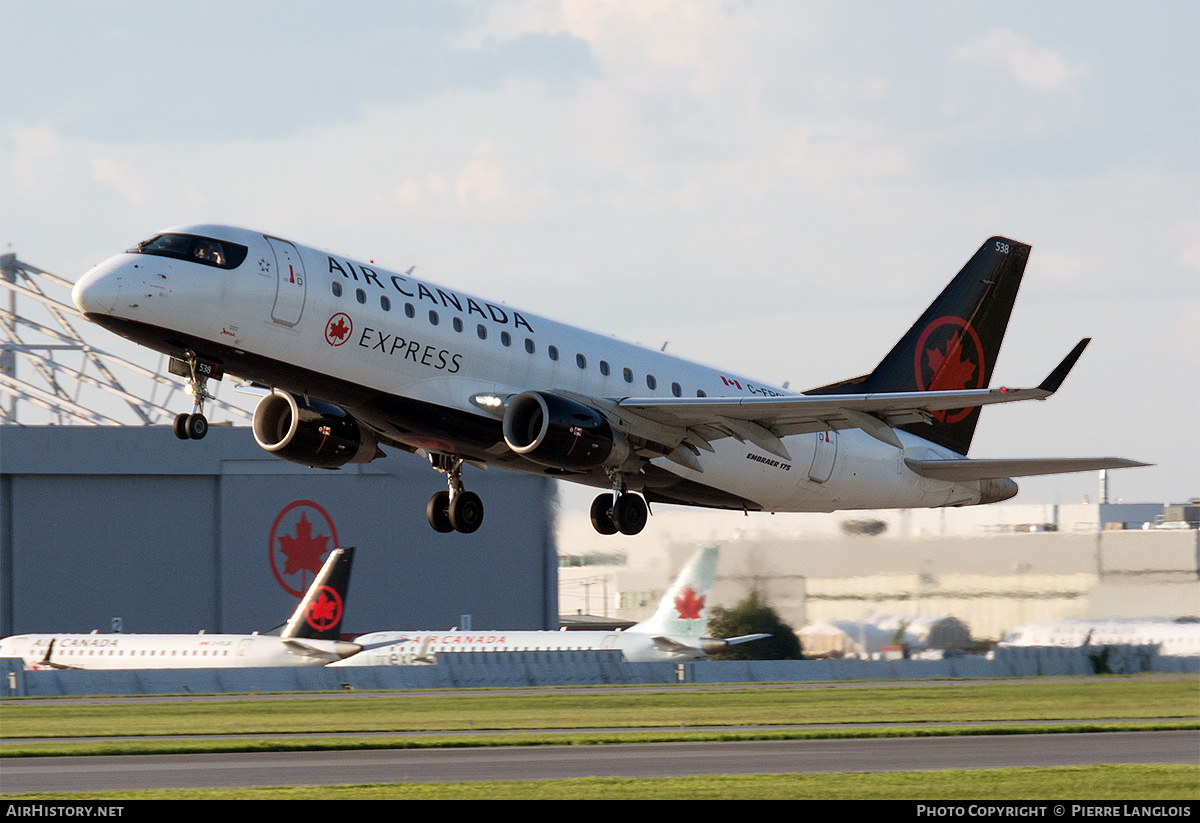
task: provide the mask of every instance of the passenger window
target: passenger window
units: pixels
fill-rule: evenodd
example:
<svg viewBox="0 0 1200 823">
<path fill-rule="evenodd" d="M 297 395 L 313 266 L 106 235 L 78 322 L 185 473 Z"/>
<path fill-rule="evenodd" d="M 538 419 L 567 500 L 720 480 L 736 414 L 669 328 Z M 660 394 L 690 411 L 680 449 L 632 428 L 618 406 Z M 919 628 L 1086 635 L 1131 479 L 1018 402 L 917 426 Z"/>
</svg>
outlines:
<svg viewBox="0 0 1200 823">
<path fill-rule="evenodd" d="M 577 366 L 581 369 L 586 369 L 587 363 L 585 356 L 581 354 L 577 354 L 576 358 Z"/>
<path fill-rule="evenodd" d="M 671 386 L 672 394 L 676 397 L 681 397 L 682 392 L 680 384 L 677 382 L 672 382 Z"/>
<path fill-rule="evenodd" d="M 407 317 L 411 319 L 415 317 L 415 310 L 414 306 L 410 303 L 406 303 L 404 310 Z"/>
<path fill-rule="evenodd" d="M 610 372 L 609 362 L 602 360 L 599 363 L 599 367 L 600 373 L 604 376 L 608 376 Z"/>
<path fill-rule="evenodd" d="M 429 310 L 429 320 L 430 324 L 436 326 L 439 322 L 439 318 L 437 312 L 433 310 Z"/>
<path fill-rule="evenodd" d="M 633 383 L 633 374 L 630 368 L 623 368 L 623 377 L 626 383 Z"/>
<path fill-rule="evenodd" d="M 511 335 L 506 331 L 502 331 L 500 336 L 501 342 L 503 346 L 508 347 L 511 345 Z"/>
<path fill-rule="evenodd" d="M 341 283 L 336 281 L 332 281 L 331 284 L 332 292 L 335 297 L 341 297 L 343 293 L 343 288 Z"/>
<path fill-rule="evenodd" d="M 381 308 L 385 311 L 390 311 L 391 306 L 390 302 L 390 298 L 385 295 L 380 295 L 380 302 Z"/>
<path fill-rule="evenodd" d="M 652 390 L 656 389 L 657 382 L 655 377 L 652 375 L 647 375 L 646 380 L 646 385 Z"/>
<path fill-rule="evenodd" d="M 482 324 L 477 324 L 477 333 L 480 340 L 486 340 L 487 336 L 487 331 L 486 327 Z"/>
<path fill-rule="evenodd" d="M 696 396 L 699 397 L 707 397 L 706 391 L 702 390 L 697 390 Z"/>
<path fill-rule="evenodd" d="M 525 348 L 528 353 L 533 354 L 535 351 L 535 345 L 533 340 L 529 338 L 525 338 Z"/>
<path fill-rule="evenodd" d="M 458 317 L 454 317 L 452 323 L 453 328 L 455 332 L 462 332 L 464 327 L 462 320 Z"/>
<path fill-rule="evenodd" d="M 361 304 L 365 304 L 366 300 L 366 296 L 365 291 L 361 289 L 356 289 L 356 300 Z"/>
<path fill-rule="evenodd" d="M 552 345 L 548 347 L 548 354 L 549 358 L 553 361 L 557 361 L 559 358 L 559 354 L 558 349 Z"/>
</svg>

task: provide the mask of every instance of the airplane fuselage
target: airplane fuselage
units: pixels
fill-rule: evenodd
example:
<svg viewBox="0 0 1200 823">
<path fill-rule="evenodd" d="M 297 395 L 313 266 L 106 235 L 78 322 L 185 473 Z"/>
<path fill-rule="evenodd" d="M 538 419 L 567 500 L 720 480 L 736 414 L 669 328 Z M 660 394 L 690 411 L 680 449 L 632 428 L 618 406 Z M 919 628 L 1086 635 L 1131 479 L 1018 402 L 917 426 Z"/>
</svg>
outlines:
<svg viewBox="0 0 1200 823">
<path fill-rule="evenodd" d="M 319 666 L 344 657 L 353 647 L 345 642 L 313 639 L 291 640 L 275 636 L 206 634 L 182 635 L 94 634 L 32 634 L 11 636 L 0 640 L 0 657 L 22 659 L 27 669 L 70 669 L 93 670 L 228 668 L 299 666 Z"/>
<path fill-rule="evenodd" d="M 785 398 L 794 392 L 570 326 L 377 265 L 242 229 L 206 225 L 180 227 L 163 233 L 207 237 L 246 251 L 236 266 L 227 251 L 206 261 L 135 251 L 117 255 L 89 272 L 76 287 L 75 301 L 91 319 L 139 343 L 182 359 L 195 355 L 204 368 L 216 367 L 241 378 L 340 407 L 373 431 L 381 443 L 609 488 L 613 486 L 612 466 L 548 467 L 517 453 L 505 442 L 501 411 L 480 399 L 505 399 L 533 389 L 579 398 Z M 993 499 L 977 480 L 955 481 L 919 476 L 904 461 L 961 457 L 953 451 L 897 428 L 899 449 L 858 429 L 831 428 L 781 436 L 786 458 L 739 437 L 716 439 L 684 462 L 644 449 L 631 451 L 640 468 L 622 473 L 622 483 L 651 500 L 744 510 L 793 511 L 969 505 Z"/>
<path fill-rule="evenodd" d="M 427 665 L 435 663 L 438 653 L 619 651 L 626 662 L 652 662 L 700 659 L 706 656 L 699 637 L 671 637 L 672 644 L 656 644 L 655 638 L 648 634 L 629 631 L 598 632 L 594 631 L 453 631 L 382 631 L 356 637 L 355 642 L 366 647 L 364 651 L 329 666 Z"/>
</svg>

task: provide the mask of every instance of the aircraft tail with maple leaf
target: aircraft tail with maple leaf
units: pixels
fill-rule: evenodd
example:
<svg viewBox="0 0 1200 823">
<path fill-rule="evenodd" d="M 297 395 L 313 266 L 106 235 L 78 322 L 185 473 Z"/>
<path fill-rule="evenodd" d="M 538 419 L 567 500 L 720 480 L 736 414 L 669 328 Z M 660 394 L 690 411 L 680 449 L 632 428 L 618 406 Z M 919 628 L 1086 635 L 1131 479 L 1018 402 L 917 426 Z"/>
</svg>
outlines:
<svg viewBox="0 0 1200 823">
<path fill-rule="evenodd" d="M 998 235 L 987 240 L 871 373 L 807 391 L 806 395 L 827 396 L 973 390 L 987 390 L 1032 247 Z M 916 474 L 934 481 L 981 482 L 981 497 L 992 502 L 1013 497 L 1018 488 L 1010 478 L 1148 465 L 1141 462 L 1110 457 L 1079 458 L 966 459 L 982 406 L 922 412 L 918 420 L 894 421 L 893 426 L 957 453 L 962 459 L 904 457 L 905 465 Z M 1057 391 L 1091 340 L 1084 337 L 1035 390 L 999 389 L 1000 396 L 1044 399 Z M 863 429 L 891 443 L 890 432 L 879 433 L 873 425 Z"/>
<path fill-rule="evenodd" d="M 354 547 L 336 548 L 332 551 L 295 611 L 284 627 L 280 637 L 295 639 L 339 640 L 354 551 Z"/>
<path fill-rule="evenodd" d="M 675 652 L 686 656 L 693 655 L 699 649 L 708 654 L 728 646 L 768 637 L 768 634 L 755 634 L 732 638 L 707 638 L 709 610 L 718 557 L 718 547 L 712 546 L 702 549 L 694 555 L 681 571 L 662 599 L 654 615 L 627 630 L 631 634 L 652 635 L 656 649 L 663 652 Z"/>
<path fill-rule="evenodd" d="M 1000 236 L 986 241 L 871 374 L 805 392 L 811 395 L 908 392 L 977 389 L 988 387 L 1032 247 Z M 965 455 L 970 446 L 981 409 L 977 406 L 969 409 L 955 409 L 933 412 L 927 420 L 897 427 Z"/>
</svg>

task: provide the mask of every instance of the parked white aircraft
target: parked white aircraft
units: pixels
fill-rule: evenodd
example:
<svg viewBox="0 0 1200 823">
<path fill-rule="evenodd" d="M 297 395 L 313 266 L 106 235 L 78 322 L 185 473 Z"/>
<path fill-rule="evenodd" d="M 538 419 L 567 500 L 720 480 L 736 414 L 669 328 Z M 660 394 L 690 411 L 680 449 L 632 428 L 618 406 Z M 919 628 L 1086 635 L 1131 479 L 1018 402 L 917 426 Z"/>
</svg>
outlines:
<svg viewBox="0 0 1200 823">
<path fill-rule="evenodd" d="M 1056 391 L 1088 342 L 1085 338 L 1036 389 L 987 388 L 1031 247 L 1000 237 L 989 239 L 871 374 L 800 394 L 559 323 L 401 273 L 250 230 L 216 225 L 192 225 L 165 230 L 88 272 L 75 287 L 72 299 L 88 319 L 172 357 L 172 371 L 188 379 L 195 407 L 174 421 L 180 439 L 204 437 L 207 382 L 230 372 L 265 388 L 252 425 L 259 444 L 283 459 L 327 469 L 384 457 L 380 444 L 424 455 L 448 483 L 427 505 L 428 522 L 438 531 L 474 532 L 483 520 L 482 501 L 463 487 L 463 465 L 498 466 L 608 489 L 592 504 L 591 521 L 600 533 L 636 534 L 645 526 L 648 501 L 771 512 L 958 506 L 997 502 L 1017 494 L 1011 477 L 1146 465 L 1118 458 L 966 460 L 981 405 L 1047 397 Z"/>
<path fill-rule="evenodd" d="M 997 644 L 1001 647 L 1096 647 L 1108 645 L 1158 645 L 1160 654 L 1170 656 L 1200 656 L 1200 623 L 1163 620 L 1066 620 L 1055 623 L 1024 624 Z"/>
<path fill-rule="evenodd" d="M 339 640 L 342 618 L 354 549 L 350 547 L 333 550 L 280 635 L 178 634 L 25 634 L 0 639 L 0 658 L 21 658 L 28 670 L 51 669 L 105 670 L 321 666 L 360 652 L 361 646 Z"/>
<path fill-rule="evenodd" d="M 706 637 L 711 590 L 714 582 L 718 551 L 717 547 L 707 547 L 694 554 L 665 594 L 653 616 L 624 631 L 535 631 L 457 630 L 387 631 L 373 632 L 354 639 L 365 651 L 329 666 L 414 665 L 435 663 L 438 652 L 502 652 L 619 650 L 627 662 L 675 661 L 701 658 L 725 647 L 771 636 L 760 634 L 724 639 Z"/>
</svg>

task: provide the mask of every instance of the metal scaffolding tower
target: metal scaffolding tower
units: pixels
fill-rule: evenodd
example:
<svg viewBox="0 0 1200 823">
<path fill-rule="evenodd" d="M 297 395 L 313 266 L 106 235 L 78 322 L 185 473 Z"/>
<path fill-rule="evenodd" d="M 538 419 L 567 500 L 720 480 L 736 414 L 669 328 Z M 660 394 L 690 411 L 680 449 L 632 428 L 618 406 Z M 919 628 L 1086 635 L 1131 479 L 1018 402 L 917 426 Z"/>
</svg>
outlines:
<svg viewBox="0 0 1200 823">
<path fill-rule="evenodd" d="M 7 306 L 0 311 L 0 425 L 145 425 L 170 424 L 176 413 L 191 408 L 192 402 L 180 383 L 162 374 L 166 359 L 160 355 L 158 371 L 91 345 L 73 327 L 70 320 L 83 318 L 69 298 L 73 283 L 18 260 L 14 252 L 0 255 L 0 286 L 8 292 Z M 210 401 L 210 415 L 215 421 L 248 421 L 253 413 L 228 402 Z M 137 348 L 130 356 L 148 355 L 148 350 Z M 20 312 L 17 306 L 17 296 L 23 298 Z M 171 409 L 176 391 L 181 395 Z M 66 297 L 55 296 L 66 290 Z"/>
</svg>

